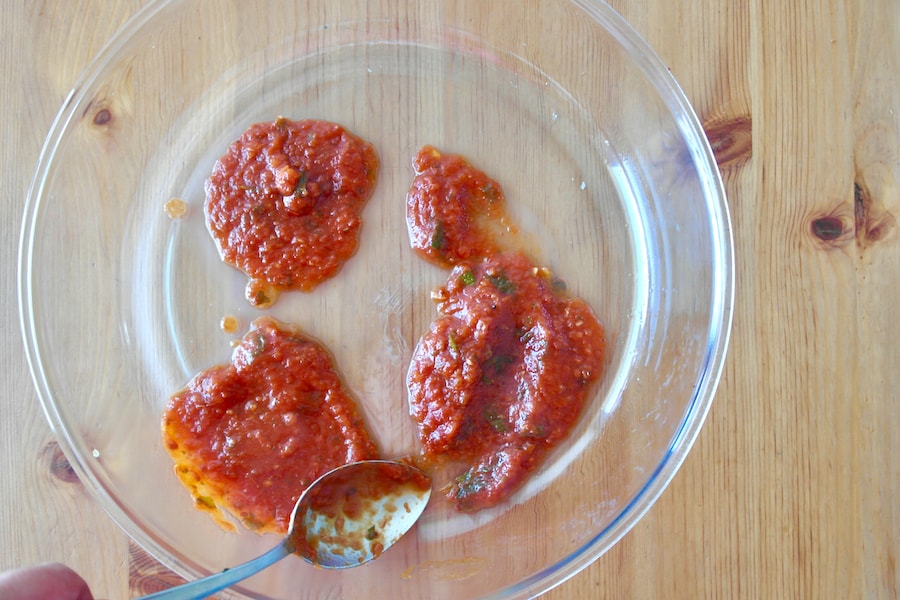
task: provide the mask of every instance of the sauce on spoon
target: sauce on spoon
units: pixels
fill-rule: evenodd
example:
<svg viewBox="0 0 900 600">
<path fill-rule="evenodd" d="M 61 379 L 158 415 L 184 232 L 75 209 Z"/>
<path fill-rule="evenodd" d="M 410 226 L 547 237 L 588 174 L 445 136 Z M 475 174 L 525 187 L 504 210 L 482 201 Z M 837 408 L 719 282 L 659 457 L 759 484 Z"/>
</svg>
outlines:
<svg viewBox="0 0 900 600">
<path fill-rule="evenodd" d="M 287 535 L 280 544 L 260 557 L 208 577 L 144 597 L 144 599 L 199 600 L 237 583 L 292 554 L 296 554 L 308 562 L 321 568 L 338 569 L 358 566 L 377 558 L 412 528 L 427 506 L 431 493 L 431 481 L 421 470 L 402 462 L 375 460 L 352 463 L 336 468 L 316 480 L 304 493 L 295 505 Z"/>
</svg>

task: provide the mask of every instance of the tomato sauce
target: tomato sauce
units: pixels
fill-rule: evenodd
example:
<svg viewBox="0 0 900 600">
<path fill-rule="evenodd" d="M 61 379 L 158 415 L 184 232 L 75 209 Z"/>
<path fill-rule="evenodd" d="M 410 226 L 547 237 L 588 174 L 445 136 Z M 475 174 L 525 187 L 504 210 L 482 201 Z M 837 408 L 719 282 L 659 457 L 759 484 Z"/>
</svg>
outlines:
<svg viewBox="0 0 900 600">
<path fill-rule="evenodd" d="M 427 147 L 416 157 L 417 176 L 409 195 L 408 216 L 411 244 L 430 261 L 455 265 L 445 285 L 434 292 L 439 315 L 415 348 L 407 378 L 411 413 L 417 425 L 425 459 L 437 463 L 463 463 L 462 472 L 450 486 L 448 496 L 457 510 L 469 512 L 493 506 L 508 498 L 541 463 L 547 452 L 566 437 L 577 420 L 594 382 L 603 374 L 606 346 L 605 331 L 585 301 L 566 294 L 564 283 L 546 268 L 536 266 L 522 251 L 502 251 L 486 232 L 498 229 L 490 220 L 504 220 L 502 194 L 485 195 L 485 181 L 491 181 L 460 157 L 445 156 Z M 441 231 L 440 244 L 428 240 Z"/>
<path fill-rule="evenodd" d="M 411 411 L 416 421 L 425 456 L 433 460 L 462 461 L 471 465 L 453 483 L 449 495 L 458 511 L 473 511 L 495 505 L 515 491 L 551 448 L 566 436 L 580 414 L 591 384 L 602 374 L 605 348 L 605 333 L 586 302 L 563 295 L 559 283 L 549 272 L 537 268 L 523 254 L 499 254 L 480 262 L 458 264 L 439 293 L 439 317 L 421 339 L 415 351 L 408 376 Z"/>
<path fill-rule="evenodd" d="M 224 261 L 240 269 L 251 277 L 252 288 L 248 288 L 248 298 L 254 305 L 267 305 L 278 290 L 291 289 L 308 291 L 335 274 L 357 249 L 362 210 L 375 185 L 378 159 L 373 147 L 335 123 L 312 120 L 295 121 L 279 118 L 273 122 L 259 123 L 250 127 L 217 162 L 206 184 L 205 210 L 207 225 Z M 260 293 L 268 287 L 274 290 L 267 294 Z"/>
<path fill-rule="evenodd" d="M 345 389 L 328 352 L 316 342 L 268 317 L 256 320 L 233 353 L 232 364 L 213 367 L 195 376 L 186 388 L 170 397 L 162 422 L 165 446 L 176 462 L 176 473 L 195 498 L 197 507 L 208 511 L 223 527 L 232 528 L 219 512 L 221 508 L 235 515 L 248 529 L 285 533 L 294 506 L 301 493 L 318 477 L 339 465 L 377 457 L 376 447 L 365 428 L 353 399 Z"/>
<path fill-rule="evenodd" d="M 507 219 L 505 209 L 505 196 L 501 185 L 473 166 L 462 156 L 450 154 L 443 154 L 431 146 L 424 146 L 418 153 L 413 162 L 416 173 L 407 197 L 407 221 L 411 246 L 423 257 L 440 266 L 451 266 L 463 260 L 480 257 L 498 252 L 502 249 L 498 238 L 513 228 Z"/>
</svg>

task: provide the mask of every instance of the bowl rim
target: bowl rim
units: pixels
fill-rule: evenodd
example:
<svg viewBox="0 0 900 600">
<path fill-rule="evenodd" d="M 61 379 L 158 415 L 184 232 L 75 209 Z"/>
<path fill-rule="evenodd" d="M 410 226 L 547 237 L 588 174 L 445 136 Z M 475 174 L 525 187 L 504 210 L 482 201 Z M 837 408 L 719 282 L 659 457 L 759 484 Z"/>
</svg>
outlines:
<svg viewBox="0 0 900 600">
<path fill-rule="evenodd" d="M 618 12 L 602 0 L 565 0 L 602 26 L 630 56 L 676 120 L 683 135 L 693 141 L 692 158 L 704 187 L 704 202 L 710 219 L 713 268 L 709 322 L 702 368 L 698 374 L 693 394 L 679 426 L 658 466 L 631 500 L 606 527 L 562 559 L 487 598 L 530 598 L 546 592 L 573 577 L 601 557 L 635 526 L 655 503 L 680 468 L 697 438 L 709 411 L 724 368 L 730 338 L 734 306 L 735 284 L 732 225 L 723 182 L 713 153 L 699 119 L 682 89 L 656 52 Z M 86 94 L 106 66 L 146 24 L 182 0 L 151 0 L 128 18 L 80 73 L 53 120 L 40 152 L 27 192 L 18 247 L 17 280 L 20 328 L 28 366 L 43 412 L 66 458 L 99 505 L 126 535 L 164 565 L 182 576 L 195 577 L 204 572 L 195 565 L 176 563 L 162 545 L 146 535 L 74 449 L 76 444 L 65 425 L 65 419 L 54 403 L 50 384 L 43 373 L 41 353 L 36 343 L 38 327 L 33 314 L 32 263 L 39 209 L 45 192 L 46 175 L 51 167 L 53 158 Z"/>
</svg>

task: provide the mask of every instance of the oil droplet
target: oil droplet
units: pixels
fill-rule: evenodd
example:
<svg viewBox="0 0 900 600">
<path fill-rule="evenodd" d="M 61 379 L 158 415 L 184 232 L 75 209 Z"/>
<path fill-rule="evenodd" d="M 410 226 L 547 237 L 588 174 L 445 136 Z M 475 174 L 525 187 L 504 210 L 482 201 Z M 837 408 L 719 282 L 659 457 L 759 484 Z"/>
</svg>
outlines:
<svg viewBox="0 0 900 600">
<path fill-rule="evenodd" d="M 169 218 L 174 219 L 178 219 L 184 216 L 187 212 L 187 204 L 182 200 L 177 198 L 173 198 L 164 204 L 164 209 Z"/>
<path fill-rule="evenodd" d="M 227 315 L 222 318 L 220 322 L 220 326 L 223 332 L 229 334 L 233 334 L 237 332 L 239 325 L 238 319 L 233 316 Z"/>
</svg>

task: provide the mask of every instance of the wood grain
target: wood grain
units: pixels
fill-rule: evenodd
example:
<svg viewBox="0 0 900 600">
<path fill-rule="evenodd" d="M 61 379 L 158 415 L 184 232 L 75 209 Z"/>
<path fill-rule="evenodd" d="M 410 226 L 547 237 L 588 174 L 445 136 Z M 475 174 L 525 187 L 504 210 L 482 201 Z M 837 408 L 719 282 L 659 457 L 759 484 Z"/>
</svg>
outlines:
<svg viewBox="0 0 900 600">
<path fill-rule="evenodd" d="M 589 568 L 547 594 L 546 598 L 899 598 L 897 553 L 900 548 L 900 327 L 895 308 L 900 292 L 900 114 L 900 4 L 894 0 L 838 0 L 669 2 L 615 0 L 613 4 L 655 48 L 682 85 L 705 126 L 722 169 L 734 225 L 737 299 L 730 355 L 716 401 L 693 452 L 658 503 L 624 540 Z M 76 76 L 122 22 L 146 2 L 135 0 L 64 2 L 9 2 L 0 25 L 0 73 L 6 83 L 0 90 L 6 132 L 0 154 L 7 199 L 0 205 L 0 260 L 5 301 L 0 328 L 7 342 L 2 349 L 0 451 L 0 569 L 53 560 L 69 563 L 90 582 L 98 598 L 122 598 L 175 582 L 174 576 L 130 543 L 86 493 L 57 448 L 33 390 L 21 348 L 15 296 L 18 234 L 27 186 L 46 131 Z"/>
</svg>

